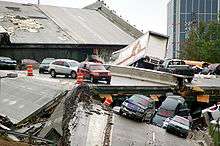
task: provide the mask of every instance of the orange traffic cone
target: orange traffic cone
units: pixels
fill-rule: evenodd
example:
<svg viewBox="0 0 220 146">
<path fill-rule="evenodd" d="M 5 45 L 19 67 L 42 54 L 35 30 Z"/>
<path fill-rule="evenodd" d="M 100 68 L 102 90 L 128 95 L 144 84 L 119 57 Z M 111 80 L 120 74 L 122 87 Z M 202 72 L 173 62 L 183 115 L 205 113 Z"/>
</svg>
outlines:
<svg viewBox="0 0 220 146">
<path fill-rule="evenodd" d="M 27 76 L 33 76 L 33 66 L 31 65 L 27 65 Z"/>
<path fill-rule="evenodd" d="M 82 84 L 83 82 L 83 73 L 79 72 L 80 73 L 77 73 L 76 83 L 78 84 Z"/>
<path fill-rule="evenodd" d="M 107 97 L 106 99 L 105 97 L 104 105 L 109 106 L 110 106 L 112 102 L 113 102 L 112 97 Z"/>
</svg>

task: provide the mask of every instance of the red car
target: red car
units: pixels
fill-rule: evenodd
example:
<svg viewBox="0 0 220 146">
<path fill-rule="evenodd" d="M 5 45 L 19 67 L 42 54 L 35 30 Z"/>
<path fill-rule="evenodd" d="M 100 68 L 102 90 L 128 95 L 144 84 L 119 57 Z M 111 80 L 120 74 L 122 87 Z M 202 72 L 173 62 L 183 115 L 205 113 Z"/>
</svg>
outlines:
<svg viewBox="0 0 220 146">
<path fill-rule="evenodd" d="M 108 85 L 109 83 L 110 85 L 111 80 L 111 76 L 112 76 L 110 71 L 106 70 L 103 64 L 99 63 L 89 62 L 82 62 L 79 67 L 77 72 L 83 73 L 85 79 L 89 79 L 90 80 L 94 83 L 97 83 L 99 81 L 106 81 Z"/>
</svg>

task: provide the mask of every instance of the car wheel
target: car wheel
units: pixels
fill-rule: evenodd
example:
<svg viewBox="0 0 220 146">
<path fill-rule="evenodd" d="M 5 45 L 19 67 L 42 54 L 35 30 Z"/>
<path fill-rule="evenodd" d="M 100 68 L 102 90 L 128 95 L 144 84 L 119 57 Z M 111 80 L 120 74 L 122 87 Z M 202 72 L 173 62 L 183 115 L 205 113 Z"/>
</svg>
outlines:
<svg viewBox="0 0 220 146">
<path fill-rule="evenodd" d="M 55 70 L 52 70 L 50 71 L 51 77 L 55 78 L 56 77 L 56 73 Z"/>
<path fill-rule="evenodd" d="M 119 115 L 123 115 L 123 112 L 120 107 L 119 114 Z"/>
<path fill-rule="evenodd" d="M 74 71 L 71 72 L 71 76 L 74 80 L 76 77 L 76 72 Z"/>
<path fill-rule="evenodd" d="M 93 78 L 95 77 L 91 77 L 91 82 L 93 83 L 97 83 L 99 81 L 96 79 Z"/>
<path fill-rule="evenodd" d="M 111 79 L 108 79 L 107 82 L 107 84 L 110 84 L 111 83 Z"/>
<path fill-rule="evenodd" d="M 189 78 L 187 79 L 188 83 L 191 83 L 193 79 L 194 78 Z"/>
<path fill-rule="evenodd" d="M 146 122 L 147 121 L 147 117 L 148 116 L 144 115 L 141 120 L 141 122 Z"/>
<path fill-rule="evenodd" d="M 43 72 L 40 68 L 39 70 L 39 74 L 43 74 L 44 72 L 44 70 Z"/>
</svg>

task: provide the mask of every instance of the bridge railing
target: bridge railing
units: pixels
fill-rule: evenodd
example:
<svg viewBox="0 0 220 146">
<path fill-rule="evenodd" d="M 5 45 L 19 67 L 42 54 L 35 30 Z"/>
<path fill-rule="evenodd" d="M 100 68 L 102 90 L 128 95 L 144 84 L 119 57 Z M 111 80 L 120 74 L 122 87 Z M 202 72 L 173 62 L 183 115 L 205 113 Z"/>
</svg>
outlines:
<svg viewBox="0 0 220 146">
<path fill-rule="evenodd" d="M 116 76 L 126 77 L 128 78 L 140 80 L 147 81 L 155 82 L 163 84 L 173 85 L 177 85 L 178 83 L 178 78 L 184 78 L 184 76 L 178 75 L 174 75 L 169 73 L 158 71 L 147 69 L 138 68 L 127 66 L 109 65 L 106 64 L 105 67 L 112 72 L 113 75 Z"/>
</svg>

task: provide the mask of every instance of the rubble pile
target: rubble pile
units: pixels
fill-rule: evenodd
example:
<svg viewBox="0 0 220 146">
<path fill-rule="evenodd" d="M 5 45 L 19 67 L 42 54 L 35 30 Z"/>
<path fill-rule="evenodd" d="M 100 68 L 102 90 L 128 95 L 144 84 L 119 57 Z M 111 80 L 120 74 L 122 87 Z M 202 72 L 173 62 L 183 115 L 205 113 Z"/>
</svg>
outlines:
<svg viewBox="0 0 220 146">
<path fill-rule="evenodd" d="M 87 84 L 84 84 L 77 86 L 73 89 L 75 90 L 70 91 L 66 97 L 64 105 L 64 113 L 62 122 L 63 136 L 64 137 L 63 141 L 64 145 L 69 145 L 70 142 L 69 141 L 70 134 L 69 127 L 69 123 L 71 119 L 74 119 L 76 110 L 78 106 L 78 103 L 83 102 L 84 102 L 84 107 L 89 107 L 89 106 L 91 102 L 91 98 L 90 100 L 91 94 L 90 89 L 88 85 Z"/>
<path fill-rule="evenodd" d="M 11 35 L 13 35 L 16 30 L 22 30 L 34 33 L 41 31 L 39 30 L 44 28 L 42 24 L 41 24 L 35 19 L 23 16 L 18 15 L 14 15 L 8 14 L 1 18 L 2 20 L 0 21 L 5 21 L 9 20 L 13 25 L 14 26 L 8 26 L 10 27 L 6 28 L 8 33 Z"/>
</svg>

